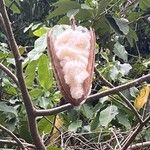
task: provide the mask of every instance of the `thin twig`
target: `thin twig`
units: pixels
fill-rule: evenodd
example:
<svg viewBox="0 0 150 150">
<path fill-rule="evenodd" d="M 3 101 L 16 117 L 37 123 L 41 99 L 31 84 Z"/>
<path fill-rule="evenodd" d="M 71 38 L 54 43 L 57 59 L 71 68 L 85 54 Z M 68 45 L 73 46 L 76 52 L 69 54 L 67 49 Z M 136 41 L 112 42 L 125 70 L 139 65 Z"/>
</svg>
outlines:
<svg viewBox="0 0 150 150">
<path fill-rule="evenodd" d="M 103 91 L 100 93 L 94 94 L 90 96 L 85 100 L 87 101 L 93 101 L 112 94 L 118 93 L 118 91 L 122 91 L 129 88 L 139 84 L 145 81 L 150 81 L 150 74 L 149 74 L 147 75 L 146 75 L 132 81 L 119 86 L 109 89 L 105 91 Z M 55 108 L 44 110 L 36 110 L 36 114 L 34 115 L 39 116 L 47 116 L 52 115 L 68 110 L 73 108 L 73 106 L 69 103 L 66 104 Z"/>
<path fill-rule="evenodd" d="M 1 13 L 0 14 L 0 27 L 4 30 L 4 34 L 5 32 L 7 35 L 7 33 L 4 21 Z"/>
<path fill-rule="evenodd" d="M 0 139 L 0 145 L 3 144 L 17 145 L 19 144 L 14 140 L 8 140 Z M 35 149 L 35 146 L 31 144 L 23 142 L 21 143 L 26 147 L 30 148 Z"/>
<path fill-rule="evenodd" d="M 137 143 L 132 145 L 127 149 L 130 150 L 135 150 L 147 147 L 150 147 L 150 141 L 146 141 L 148 142 Z"/>
<path fill-rule="evenodd" d="M 15 137 L 17 136 L 15 135 L 9 130 L 0 124 L 0 129 L 1 129 L 11 136 L 23 150 L 26 150 L 25 146 L 23 144 L 19 139 L 20 138 Z"/>
<path fill-rule="evenodd" d="M 111 132 L 112 132 L 116 140 L 117 144 L 115 147 L 115 150 L 117 150 L 117 147 L 121 148 L 121 146 L 117 136 L 113 129 L 111 127 Z"/>
<path fill-rule="evenodd" d="M 19 52 L 17 44 L 15 39 L 14 36 L 11 25 L 10 20 L 9 20 L 5 5 L 4 0 L 0 0 L 0 12 L 2 15 L 4 21 L 5 27 L 7 31 L 7 40 L 8 38 L 10 48 L 14 56 L 16 65 L 16 75 L 18 79 L 19 85 L 21 92 L 22 96 L 25 106 L 28 118 L 28 119 L 30 130 L 31 135 L 34 143 L 37 149 L 41 150 L 45 150 L 46 149 L 39 135 L 37 128 L 36 122 L 35 109 L 32 102 L 28 91 L 26 86 L 23 74 L 22 62 L 22 58 Z"/>
<path fill-rule="evenodd" d="M 1 63 L 0 64 L 0 69 L 4 71 L 16 84 L 18 87 L 19 85 L 18 80 L 16 76 L 6 67 Z"/>
</svg>

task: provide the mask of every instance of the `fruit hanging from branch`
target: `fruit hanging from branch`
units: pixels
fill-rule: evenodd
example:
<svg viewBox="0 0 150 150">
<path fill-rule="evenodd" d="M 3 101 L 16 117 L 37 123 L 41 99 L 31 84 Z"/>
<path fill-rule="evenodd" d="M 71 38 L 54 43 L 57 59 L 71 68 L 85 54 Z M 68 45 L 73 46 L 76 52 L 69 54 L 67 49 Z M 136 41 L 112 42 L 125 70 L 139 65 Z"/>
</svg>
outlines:
<svg viewBox="0 0 150 150">
<path fill-rule="evenodd" d="M 93 75 L 94 67 L 95 55 L 94 50 L 95 52 L 95 35 L 93 30 L 92 29 L 88 30 L 87 28 L 81 26 L 77 26 L 76 27 L 74 18 L 72 18 L 71 21 L 71 26 L 67 25 L 58 25 L 54 26 L 48 34 L 47 43 L 48 41 L 48 52 L 51 59 L 52 65 L 54 69 L 55 77 L 59 86 L 59 88 L 64 97 L 66 101 L 70 102 L 73 105 L 78 106 L 82 101 L 82 104 L 89 94 L 91 90 L 91 86 Z"/>
</svg>

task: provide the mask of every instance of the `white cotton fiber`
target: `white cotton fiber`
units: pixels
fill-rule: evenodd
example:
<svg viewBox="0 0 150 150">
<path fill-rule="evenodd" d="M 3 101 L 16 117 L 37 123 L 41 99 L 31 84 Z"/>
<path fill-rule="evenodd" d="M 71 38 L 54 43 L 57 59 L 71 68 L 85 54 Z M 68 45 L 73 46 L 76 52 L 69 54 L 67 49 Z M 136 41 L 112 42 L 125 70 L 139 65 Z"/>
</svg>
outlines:
<svg viewBox="0 0 150 150">
<path fill-rule="evenodd" d="M 64 77 L 66 84 L 68 84 L 70 88 L 70 91 L 72 98 L 77 99 L 81 98 L 82 97 L 84 93 L 83 86 L 84 81 L 88 78 L 89 74 L 86 69 L 87 69 L 89 53 L 90 45 L 90 36 L 88 31 L 86 32 L 79 31 L 77 30 L 67 29 L 67 30 L 62 33 L 63 34 L 58 35 L 54 42 L 54 46 L 56 51 L 56 55 L 60 61 L 60 64 L 64 73 Z"/>
</svg>

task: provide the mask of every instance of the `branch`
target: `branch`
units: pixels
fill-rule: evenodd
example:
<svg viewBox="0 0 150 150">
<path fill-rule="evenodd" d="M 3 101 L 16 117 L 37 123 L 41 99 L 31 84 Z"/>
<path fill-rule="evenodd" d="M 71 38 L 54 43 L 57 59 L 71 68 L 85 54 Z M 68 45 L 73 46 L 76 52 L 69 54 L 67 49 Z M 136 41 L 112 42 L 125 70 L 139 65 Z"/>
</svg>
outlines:
<svg viewBox="0 0 150 150">
<path fill-rule="evenodd" d="M 136 129 L 132 132 L 132 134 L 128 136 L 125 140 L 127 142 L 123 143 L 121 144 L 123 145 L 121 150 L 126 150 L 133 141 L 137 135 L 142 129 L 150 120 L 150 114 L 142 123 L 137 125 Z"/>
<path fill-rule="evenodd" d="M 0 144 L 7 144 L 14 145 L 18 145 L 18 143 L 16 141 L 12 140 L 6 140 L 0 139 Z M 35 149 L 35 146 L 31 144 L 23 142 L 21 143 L 26 147 L 30 148 Z"/>
<path fill-rule="evenodd" d="M 22 96 L 25 106 L 28 118 L 29 126 L 32 138 L 35 145 L 37 149 L 41 150 L 45 150 L 46 149 L 39 135 L 36 124 L 35 108 L 33 106 L 29 93 L 27 89 L 23 75 L 22 63 L 22 59 L 18 49 L 18 47 L 13 34 L 10 21 L 8 17 L 8 15 L 5 7 L 4 0 L 0 0 L 0 11 L 2 15 L 4 22 L 5 27 L 7 32 L 7 37 L 9 44 L 11 50 L 14 56 L 16 65 L 16 75 L 18 79 L 19 85 L 21 92 Z"/>
<path fill-rule="evenodd" d="M 147 75 L 143 76 L 139 78 L 127 83 L 113 88 L 105 91 L 103 91 L 100 93 L 94 94 L 88 97 L 86 100 L 86 101 L 90 102 L 88 101 L 93 101 L 112 94 L 118 93 L 118 91 L 122 91 L 129 88 L 139 84 L 145 81 L 150 81 L 150 74 Z M 67 110 L 72 108 L 74 107 L 70 104 L 68 103 L 66 104 L 55 108 L 44 110 L 36 110 L 36 111 L 35 115 L 38 116 L 44 116 L 53 115 Z"/>
<path fill-rule="evenodd" d="M 150 141 L 148 141 L 146 142 L 138 143 L 134 144 L 129 147 L 129 150 L 135 150 L 147 147 L 150 147 Z"/>
<path fill-rule="evenodd" d="M 69 103 L 66 104 L 61 106 L 59 106 L 55 108 L 48 109 L 44 110 L 36 110 L 36 114 L 34 115 L 39 116 L 45 116 L 54 115 L 59 113 L 73 108 L 73 107 L 74 106 Z"/>
<path fill-rule="evenodd" d="M 19 139 L 20 138 L 18 138 L 9 130 L 0 124 L 0 129 L 1 129 L 11 136 L 23 150 L 27 150 L 26 149 L 23 144 Z"/>
<path fill-rule="evenodd" d="M 130 109 L 132 112 L 133 110 L 133 112 L 137 118 L 140 123 L 144 122 L 143 121 L 141 118 L 141 117 L 135 108 L 129 100 L 118 90 L 118 94 L 124 101 Z M 109 87 L 112 88 L 114 88 L 113 84 L 112 84 L 102 76 L 96 68 L 95 67 L 95 72 L 97 76 L 98 74 L 98 78 L 105 84 Z"/>
<path fill-rule="evenodd" d="M 4 31 L 5 34 L 7 34 L 7 33 L 4 21 L 1 13 L 0 14 L 0 26 Z"/>
<path fill-rule="evenodd" d="M 18 80 L 16 76 L 6 67 L 1 63 L 0 64 L 0 69 L 4 71 L 16 84 L 18 87 L 19 85 Z"/>
</svg>

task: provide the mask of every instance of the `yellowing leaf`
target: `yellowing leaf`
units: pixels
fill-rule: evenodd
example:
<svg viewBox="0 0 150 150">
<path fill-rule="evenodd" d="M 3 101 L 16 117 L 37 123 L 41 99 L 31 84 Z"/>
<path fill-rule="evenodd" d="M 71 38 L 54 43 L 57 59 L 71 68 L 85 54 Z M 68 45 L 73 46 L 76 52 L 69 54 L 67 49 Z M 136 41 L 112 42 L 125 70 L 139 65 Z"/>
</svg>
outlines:
<svg viewBox="0 0 150 150">
<path fill-rule="evenodd" d="M 139 94 L 136 98 L 134 102 L 134 105 L 137 110 L 140 110 L 144 105 L 147 101 L 149 96 L 150 91 L 150 87 L 147 85 L 143 87 L 139 92 Z"/>
</svg>

